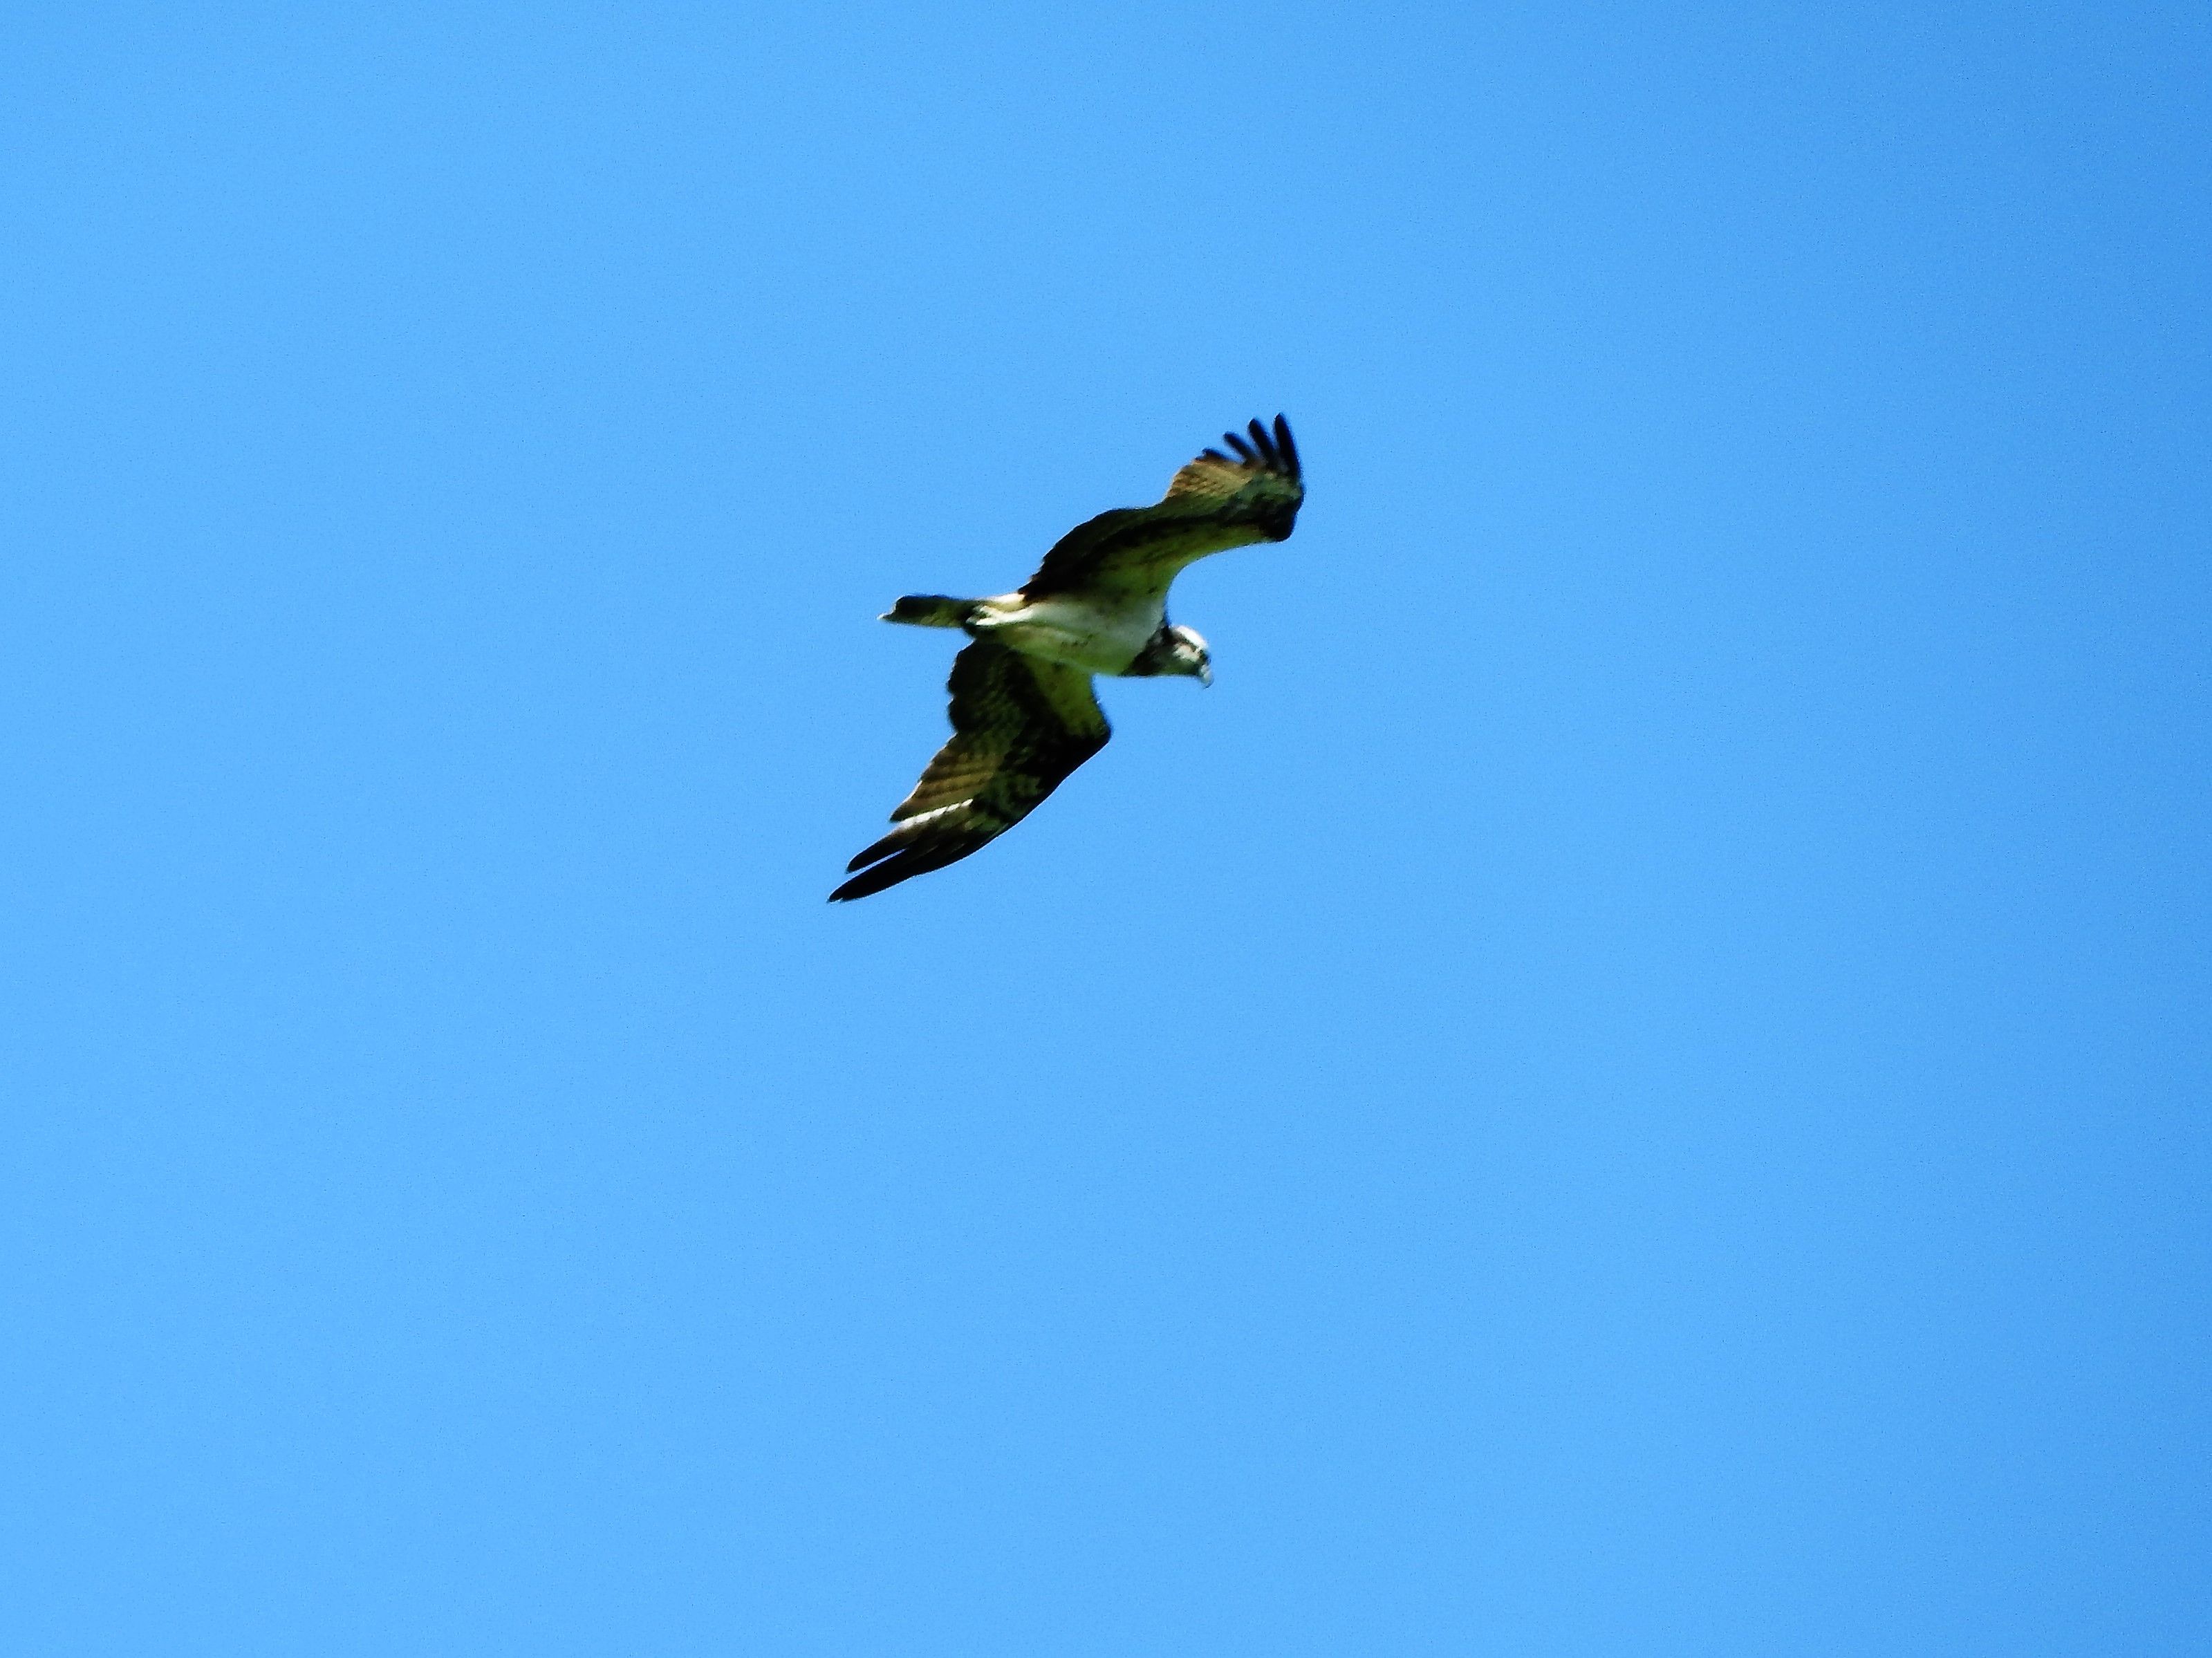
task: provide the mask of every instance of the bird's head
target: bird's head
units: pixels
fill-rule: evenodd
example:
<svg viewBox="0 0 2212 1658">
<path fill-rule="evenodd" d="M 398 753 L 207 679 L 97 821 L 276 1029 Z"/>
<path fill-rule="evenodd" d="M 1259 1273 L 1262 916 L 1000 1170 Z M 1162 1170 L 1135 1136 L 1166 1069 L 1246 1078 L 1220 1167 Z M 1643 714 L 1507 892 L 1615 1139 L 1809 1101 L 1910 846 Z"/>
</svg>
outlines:
<svg viewBox="0 0 2212 1658">
<path fill-rule="evenodd" d="M 1204 639 L 1191 629 L 1164 623 L 1125 672 L 1134 677 L 1171 675 L 1196 677 L 1206 686 L 1212 683 L 1210 656 Z"/>
<path fill-rule="evenodd" d="M 1170 625 L 1165 629 L 1169 647 L 1160 671 L 1196 677 L 1204 687 L 1212 684 L 1211 657 L 1206 641 L 1194 629 L 1178 625 Z"/>
</svg>

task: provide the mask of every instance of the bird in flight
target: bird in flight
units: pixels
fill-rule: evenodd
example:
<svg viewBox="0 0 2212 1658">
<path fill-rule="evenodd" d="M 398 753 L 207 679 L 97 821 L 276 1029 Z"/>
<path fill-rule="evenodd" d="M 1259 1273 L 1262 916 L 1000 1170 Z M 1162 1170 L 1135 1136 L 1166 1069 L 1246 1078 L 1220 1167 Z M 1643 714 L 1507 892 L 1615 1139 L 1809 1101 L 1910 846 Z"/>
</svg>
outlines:
<svg viewBox="0 0 2212 1658">
<path fill-rule="evenodd" d="M 1255 418 L 1244 435 L 1224 434 L 1230 453 L 1209 447 L 1176 472 L 1164 499 L 1151 507 L 1109 510 L 1072 530 L 1048 551 L 1036 573 L 1015 592 L 972 600 L 927 594 L 901 597 L 883 621 L 962 630 L 973 641 L 956 656 L 948 685 L 952 735 L 891 817 L 895 829 L 854 857 L 831 902 L 856 900 L 965 858 L 1019 821 L 1108 742 L 1111 731 L 1093 692 L 1092 677 L 1187 676 L 1211 684 L 1210 657 L 1201 636 L 1166 619 L 1168 588 L 1183 567 L 1220 550 L 1290 537 L 1304 495 L 1299 458 L 1286 422 L 1279 414 L 1270 429 Z"/>
</svg>

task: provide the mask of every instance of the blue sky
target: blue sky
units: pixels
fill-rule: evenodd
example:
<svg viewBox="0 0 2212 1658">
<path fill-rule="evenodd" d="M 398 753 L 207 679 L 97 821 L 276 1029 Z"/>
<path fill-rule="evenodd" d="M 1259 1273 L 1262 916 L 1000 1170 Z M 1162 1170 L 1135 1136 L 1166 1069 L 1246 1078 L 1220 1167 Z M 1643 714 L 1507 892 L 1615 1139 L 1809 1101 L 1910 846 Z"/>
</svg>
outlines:
<svg viewBox="0 0 2212 1658">
<path fill-rule="evenodd" d="M 0 25 L 0 754 L 5 1283 L 6 1648 L 26 1655 L 1527 1655 L 2201 1654 L 2209 1643 L 2207 990 L 2212 26 L 2186 5 L 929 9 L 17 5 Z M 873 620 L 902 592 L 1003 590 L 1077 519 L 1144 500 L 1223 426 L 1285 410 L 1310 481 L 1297 536 L 1189 572 L 1175 612 L 1212 640 L 1218 682 L 1108 684 L 1117 740 L 1033 818 L 969 862 L 851 908 L 822 901 L 940 738 L 949 640 Z"/>
</svg>

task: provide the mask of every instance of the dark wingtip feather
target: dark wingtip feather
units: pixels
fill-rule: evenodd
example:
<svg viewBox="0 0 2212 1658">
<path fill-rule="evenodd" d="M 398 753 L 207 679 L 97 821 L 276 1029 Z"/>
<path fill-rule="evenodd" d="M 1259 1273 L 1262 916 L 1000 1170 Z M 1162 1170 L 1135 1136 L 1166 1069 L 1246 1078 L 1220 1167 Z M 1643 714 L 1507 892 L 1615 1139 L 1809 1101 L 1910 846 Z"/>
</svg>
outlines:
<svg viewBox="0 0 2212 1658">
<path fill-rule="evenodd" d="M 1243 438 L 1233 432 L 1224 432 L 1224 440 L 1243 462 L 1249 463 L 1255 459 L 1254 451 Z"/>
<path fill-rule="evenodd" d="M 842 884 L 830 895 L 829 902 L 843 902 L 871 896 L 914 878 L 939 870 L 970 854 L 982 843 L 942 847 L 909 846 L 896 849 L 897 855 L 890 857 Z"/>
<path fill-rule="evenodd" d="M 1249 431 L 1260 455 L 1270 462 L 1276 459 L 1276 452 L 1269 434 L 1261 422 L 1256 417 L 1249 422 Z"/>
<path fill-rule="evenodd" d="M 828 902 L 842 902 L 869 896 L 934 866 L 931 865 L 915 867 L 910 859 L 894 856 L 879 862 L 842 884 L 830 895 Z M 850 869 L 859 869 L 862 861 L 867 861 L 857 859 Z"/>
<path fill-rule="evenodd" d="M 1285 416 L 1279 412 L 1273 422 L 1274 434 L 1278 448 L 1287 465 L 1289 475 L 1294 478 L 1302 478 L 1302 467 L 1295 443 Z"/>
<path fill-rule="evenodd" d="M 891 832 L 855 854 L 847 865 L 847 872 L 850 873 L 891 857 L 912 846 L 914 836 L 909 825 L 902 824 Z"/>
<path fill-rule="evenodd" d="M 1201 459 L 1206 459 L 1225 464 L 1233 464 L 1228 456 L 1223 453 L 1219 450 L 1208 446 L 1201 452 Z"/>
</svg>

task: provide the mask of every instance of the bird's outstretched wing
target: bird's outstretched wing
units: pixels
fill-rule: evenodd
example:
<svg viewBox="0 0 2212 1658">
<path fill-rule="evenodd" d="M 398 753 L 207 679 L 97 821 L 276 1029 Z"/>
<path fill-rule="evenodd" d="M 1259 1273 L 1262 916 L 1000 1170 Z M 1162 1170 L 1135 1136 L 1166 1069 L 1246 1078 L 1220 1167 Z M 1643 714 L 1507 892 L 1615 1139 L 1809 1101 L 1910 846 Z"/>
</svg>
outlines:
<svg viewBox="0 0 2212 1658">
<path fill-rule="evenodd" d="M 859 853 L 848 866 L 855 876 L 830 895 L 832 902 L 864 897 L 969 855 L 1024 817 L 1108 742 L 1111 731 L 1092 691 L 1090 675 L 1081 670 L 1022 655 L 1003 646 L 977 641 L 957 656 L 948 683 L 954 734 L 931 762 L 911 793 L 892 813 L 895 831 Z"/>
<path fill-rule="evenodd" d="M 1288 537 L 1304 496 L 1300 460 L 1285 420 L 1279 414 L 1271 430 L 1256 419 L 1249 423 L 1249 437 L 1224 434 L 1231 455 L 1209 447 L 1176 473 L 1164 500 L 1148 507 L 1110 510 L 1075 528 L 1054 546 L 1020 592 L 1031 600 L 1061 593 L 1139 587 L 1164 591 L 1181 568 L 1199 558 L 1234 547 Z"/>
</svg>

